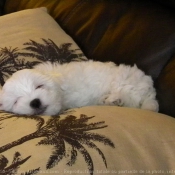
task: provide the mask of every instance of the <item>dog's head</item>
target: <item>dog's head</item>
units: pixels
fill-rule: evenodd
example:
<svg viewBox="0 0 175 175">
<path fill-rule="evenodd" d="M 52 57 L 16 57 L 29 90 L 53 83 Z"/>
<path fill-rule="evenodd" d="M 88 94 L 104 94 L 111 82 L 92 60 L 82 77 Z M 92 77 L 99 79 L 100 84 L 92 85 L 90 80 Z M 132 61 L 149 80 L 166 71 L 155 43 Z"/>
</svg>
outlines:
<svg viewBox="0 0 175 175">
<path fill-rule="evenodd" d="M 0 109 L 3 110 L 19 114 L 35 115 L 39 114 L 48 115 L 54 115 L 58 113 L 61 109 L 61 103 L 62 99 L 60 91 L 58 85 L 51 76 L 43 74 L 38 71 L 34 69 L 26 69 L 18 71 L 12 75 L 12 77 L 7 80 L 2 89 L 0 96 Z"/>
</svg>

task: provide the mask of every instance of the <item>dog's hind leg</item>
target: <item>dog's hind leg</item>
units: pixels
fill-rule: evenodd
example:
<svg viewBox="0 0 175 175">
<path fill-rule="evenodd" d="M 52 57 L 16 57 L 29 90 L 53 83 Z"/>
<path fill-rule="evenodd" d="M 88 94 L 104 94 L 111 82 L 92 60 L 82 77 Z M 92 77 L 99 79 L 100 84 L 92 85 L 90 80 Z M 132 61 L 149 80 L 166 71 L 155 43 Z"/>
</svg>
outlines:
<svg viewBox="0 0 175 175">
<path fill-rule="evenodd" d="M 145 99 L 141 105 L 141 109 L 144 109 L 153 111 L 158 112 L 159 108 L 159 106 L 157 100 L 153 99 L 148 99 L 150 98 L 146 99 Z"/>
</svg>

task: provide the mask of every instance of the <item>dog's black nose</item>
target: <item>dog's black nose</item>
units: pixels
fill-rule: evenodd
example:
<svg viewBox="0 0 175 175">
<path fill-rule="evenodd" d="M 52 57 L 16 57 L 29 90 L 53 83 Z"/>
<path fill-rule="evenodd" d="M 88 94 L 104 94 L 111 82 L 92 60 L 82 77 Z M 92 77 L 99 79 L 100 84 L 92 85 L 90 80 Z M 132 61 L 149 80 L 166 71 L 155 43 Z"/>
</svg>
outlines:
<svg viewBox="0 0 175 175">
<path fill-rule="evenodd" d="M 30 102 L 30 106 L 34 109 L 37 109 L 41 107 L 41 103 L 40 99 L 37 98 L 35 99 Z"/>
</svg>

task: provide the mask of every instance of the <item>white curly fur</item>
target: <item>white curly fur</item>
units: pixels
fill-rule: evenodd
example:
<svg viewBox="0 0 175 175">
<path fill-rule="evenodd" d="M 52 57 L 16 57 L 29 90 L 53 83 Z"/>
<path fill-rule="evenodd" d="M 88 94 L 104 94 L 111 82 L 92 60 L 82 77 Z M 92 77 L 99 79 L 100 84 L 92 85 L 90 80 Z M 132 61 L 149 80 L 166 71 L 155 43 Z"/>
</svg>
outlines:
<svg viewBox="0 0 175 175">
<path fill-rule="evenodd" d="M 111 62 L 105 63 L 94 61 L 87 61 L 83 62 L 73 62 L 61 65 L 59 64 L 43 63 L 38 65 L 33 69 L 26 69 L 18 71 L 12 75 L 12 77 L 8 79 L 2 89 L 0 99 L 1 104 L 0 109 L 20 114 L 26 114 L 30 115 L 35 114 L 50 115 L 54 115 L 66 109 L 94 105 L 111 105 L 131 107 L 146 109 L 154 111 L 158 111 L 158 104 L 156 100 L 156 93 L 153 87 L 153 82 L 150 76 L 145 75 L 142 71 L 138 69 L 136 65 L 132 67 L 128 66 L 122 64 L 118 66 Z"/>
</svg>

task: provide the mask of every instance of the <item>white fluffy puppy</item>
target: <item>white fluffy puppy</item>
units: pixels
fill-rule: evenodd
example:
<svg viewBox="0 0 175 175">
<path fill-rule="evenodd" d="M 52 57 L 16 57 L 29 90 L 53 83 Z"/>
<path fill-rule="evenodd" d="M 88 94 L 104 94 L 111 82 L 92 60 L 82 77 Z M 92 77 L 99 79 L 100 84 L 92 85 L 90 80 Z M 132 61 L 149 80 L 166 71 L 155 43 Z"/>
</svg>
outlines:
<svg viewBox="0 0 175 175">
<path fill-rule="evenodd" d="M 20 114 L 24 114 L 33 115 L 31 114 L 53 115 L 57 114 L 61 111 L 66 109 L 91 105 L 111 105 L 131 107 L 146 109 L 154 111 L 158 111 L 158 104 L 155 98 L 156 94 L 151 77 L 147 76 L 135 66 L 131 67 L 131 66 L 122 65 L 116 66 L 113 62 L 106 63 L 91 61 L 85 62 L 73 62 L 61 65 L 57 64 L 45 63 L 37 65 L 34 69 L 26 69 L 18 71 L 12 75 L 12 77 L 8 79 L 2 89 L 0 99 L 0 109 L 3 110 Z"/>
</svg>

